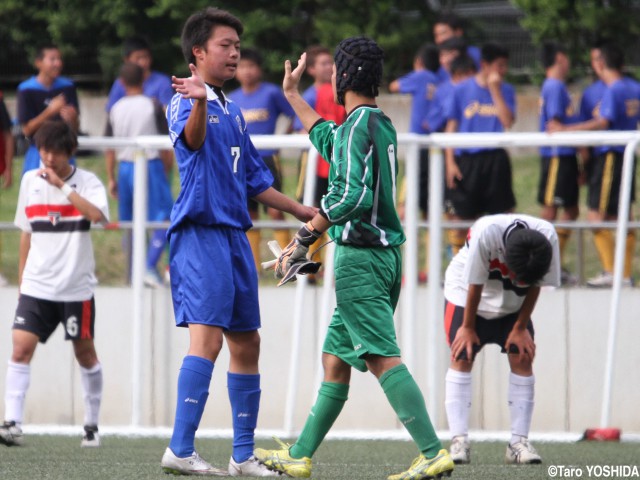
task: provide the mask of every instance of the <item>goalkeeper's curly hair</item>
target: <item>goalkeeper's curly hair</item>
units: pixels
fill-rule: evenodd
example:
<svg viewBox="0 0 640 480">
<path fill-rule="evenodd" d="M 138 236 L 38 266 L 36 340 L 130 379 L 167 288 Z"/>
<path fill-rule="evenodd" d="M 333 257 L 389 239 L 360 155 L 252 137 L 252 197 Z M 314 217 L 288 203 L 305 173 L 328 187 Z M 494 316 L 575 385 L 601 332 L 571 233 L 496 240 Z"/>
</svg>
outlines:
<svg viewBox="0 0 640 480">
<path fill-rule="evenodd" d="M 375 41 L 366 37 L 361 36 L 348 38 L 340 42 L 336 48 L 334 58 L 336 69 L 336 86 L 338 103 L 344 106 L 344 94 L 348 90 L 370 97 L 375 98 L 378 94 L 378 88 L 382 81 L 383 61 L 384 52 Z"/>
<path fill-rule="evenodd" d="M 529 285 L 534 285 L 540 281 L 549 270 L 552 260 L 553 250 L 550 242 L 543 234 L 537 231 L 526 228 L 520 228 L 509 233 L 505 243 L 505 261 L 509 269 L 515 274 L 516 280 Z"/>
</svg>

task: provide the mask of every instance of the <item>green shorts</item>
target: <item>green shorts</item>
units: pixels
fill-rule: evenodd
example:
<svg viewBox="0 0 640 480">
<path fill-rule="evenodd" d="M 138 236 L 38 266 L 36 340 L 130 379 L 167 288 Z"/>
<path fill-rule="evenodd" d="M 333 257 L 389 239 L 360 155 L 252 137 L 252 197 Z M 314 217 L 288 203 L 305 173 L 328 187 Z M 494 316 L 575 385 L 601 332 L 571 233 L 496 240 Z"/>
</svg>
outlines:
<svg viewBox="0 0 640 480">
<path fill-rule="evenodd" d="M 323 352 L 334 355 L 355 368 L 363 372 L 368 370 L 364 360 L 365 355 L 377 355 L 385 357 L 400 357 L 400 350 L 397 344 L 393 314 L 399 298 L 401 285 L 402 259 L 399 247 L 383 248 L 360 248 L 348 246 L 337 246 L 335 257 L 335 284 L 337 305 L 333 315 L 323 347 Z"/>
</svg>

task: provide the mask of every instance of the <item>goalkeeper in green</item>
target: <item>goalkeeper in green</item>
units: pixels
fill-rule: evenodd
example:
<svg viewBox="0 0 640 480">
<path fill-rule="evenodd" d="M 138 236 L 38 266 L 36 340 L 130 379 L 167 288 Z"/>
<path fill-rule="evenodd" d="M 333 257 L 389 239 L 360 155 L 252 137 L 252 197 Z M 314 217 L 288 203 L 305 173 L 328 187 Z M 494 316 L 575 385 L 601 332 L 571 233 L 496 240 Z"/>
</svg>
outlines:
<svg viewBox="0 0 640 480">
<path fill-rule="evenodd" d="M 358 37 L 343 40 L 336 49 L 332 83 L 336 102 L 345 106 L 348 116 L 341 126 L 323 119 L 303 100 L 298 91 L 299 80 L 305 68 L 305 53 L 301 56 L 293 72 L 289 61 L 285 62 L 284 92 L 321 156 L 330 162 L 329 189 L 322 199 L 319 213 L 301 229 L 282 253 L 276 265 L 276 275 L 282 277 L 306 259 L 308 248 L 326 229 L 337 244 L 335 259 L 335 277 L 337 304 L 323 347 L 324 380 L 315 403 L 298 440 L 291 446 L 282 443 L 279 450 L 256 449 L 254 455 L 264 465 L 293 477 L 310 477 L 312 467 L 311 458 L 340 413 L 347 399 L 352 367 L 363 372 L 368 370 L 376 376 L 391 405 L 418 447 L 420 454 L 408 470 L 388 479 L 417 479 L 450 475 L 454 465 L 448 452 L 442 446 L 431 423 L 421 391 L 401 359 L 394 326 L 393 314 L 399 297 L 401 282 L 401 246 L 405 238 L 395 207 L 397 167 L 397 135 L 390 119 L 377 107 L 375 99 L 382 76 L 383 52 L 372 39 Z"/>
</svg>

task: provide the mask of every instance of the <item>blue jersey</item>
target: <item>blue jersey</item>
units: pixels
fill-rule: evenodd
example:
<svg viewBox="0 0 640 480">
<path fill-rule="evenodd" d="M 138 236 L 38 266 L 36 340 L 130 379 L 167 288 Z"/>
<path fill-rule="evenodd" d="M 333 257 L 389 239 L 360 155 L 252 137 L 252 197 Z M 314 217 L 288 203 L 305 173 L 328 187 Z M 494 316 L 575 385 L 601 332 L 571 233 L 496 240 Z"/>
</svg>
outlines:
<svg viewBox="0 0 640 480">
<path fill-rule="evenodd" d="M 607 87 L 603 81 L 597 80 L 584 90 L 581 98 L 579 115 L 580 121 L 587 121 L 599 117 L 599 113 L 600 103 Z"/>
<path fill-rule="evenodd" d="M 426 117 L 423 121 L 427 124 L 430 132 L 440 132 L 444 130 L 447 121 L 446 112 L 450 111 L 452 99 L 453 99 L 454 85 L 450 80 L 438 84 L 429 110 Z"/>
<path fill-rule="evenodd" d="M 609 122 L 608 130 L 624 131 L 637 129 L 640 109 L 640 85 L 634 80 L 627 77 L 623 77 L 607 86 L 600 105 L 600 116 Z M 623 152 L 625 148 L 622 144 L 621 146 L 605 146 L 595 147 L 596 153 L 601 154 L 610 151 L 614 151 Z"/>
<path fill-rule="evenodd" d="M 186 222 L 207 226 L 227 227 L 246 230 L 252 226 L 247 207 L 247 198 L 256 196 L 270 187 L 274 179 L 253 145 L 246 130 L 247 126 L 237 105 L 219 98 L 211 88 L 207 85 L 207 117 L 205 143 L 197 150 L 190 150 L 183 140 L 183 133 L 193 105 L 193 100 L 184 98 L 179 94 L 174 95 L 167 113 L 169 132 L 174 147 L 181 185 L 181 190 L 172 210 L 169 235 Z"/>
<path fill-rule="evenodd" d="M 412 133 L 422 134 L 429 133 L 431 131 L 425 121 L 425 118 L 432 107 L 433 99 L 438 81 L 438 77 L 432 72 L 428 70 L 414 70 L 398 79 L 400 93 L 408 93 L 412 95 L 412 104 L 409 131 Z"/>
<path fill-rule="evenodd" d="M 448 120 L 452 119 L 458 121 L 458 132 L 467 133 L 492 132 L 503 132 L 504 128 L 497 115 L 497 108 L 494 103 L 488 88 L 480 86 L 474 76 L 455 86 L 453 97 L 446 116 Z M 502 82 L 500 87 L 504 100 L 511 111 L 515 116 L 515 90 L 510 84 Z M 463 149 L 468 153 L 473 153 L 489 150 L 486 148 Z M 456 154 L 462 152 L 458 148 Z"/>
<path fill-rule="evenodd" d="M 17 116 L 19 124 L 24 125 L 34 118 L 41 114 L 48 106 L 50 101 L 59 94 L 63 94 L 68 105 L 73 105 L 79 111 L 79 104 L 75 85 L 70 79 L 63 77 L 57 77 L 50 87 L 46 87 L 39 82 L 35 75 L 19 84 L 17 92 Z M 60 120 L 61 118 L 58 114 L 53 120 Z M 31 138 L 31 145 L 35 145 L 33 138 Z"/>
<path fill-rule="evenodd" d="M 155 99 L 164 107 L 168 106 L 174 94 L 171 84 L 171 80 L 169 76 L 153 70 L 143 84 L 143 93 L 147 96 Z M 120 99 L 126 95 L 124 86 L 119 78 L 114 81 L 110 91 L 105 111 L 109 112 L 114 104 Z"/>
<path fill-rule="evenodd" d="M 576 122 L 576 117 L 572 105 L 569 93 L 564 82 L 551 78 L 547 78 L 543 84 L 539 103 L 540 107 L 539 118 L 540 116 L 540 132 L 546 131 L 546 126 L 549 121 L 554 119 L 565 125 Z M 540 155 L 547 157 L 557 155 L 572 155 L 576 153 L 576 149 L 572 147 L 540 147 Z"/>
<path fill-rule="evenodd" d="M 247 125 L 247 130 L 250 135 L 256 135 L 261 134 L 270 135 L 275 133 L 277 119 L 281 114 L 291 118 L 294 116 L 294 111 L 286 99 L 280 87 L 270 83 L 262 82 L 254 92 L 246 93 L 241 89 L 234 90 L 228 96 L 231 100 L 239 106 L 241 110 Z M 260 156 L 268 156 L 277 153 L 277 150 L 259 150 Z"/>
<path fill-rule="evenodd" d="M 310 85 L 302 94 L 303 99 L 315 110 L 317 101 L 317 96 L 318 90 L 315 85 Z M 302 123 L 296 115 L 293 122 L 293 131 L 298 132 L 305 129 Z"/>
</svg>

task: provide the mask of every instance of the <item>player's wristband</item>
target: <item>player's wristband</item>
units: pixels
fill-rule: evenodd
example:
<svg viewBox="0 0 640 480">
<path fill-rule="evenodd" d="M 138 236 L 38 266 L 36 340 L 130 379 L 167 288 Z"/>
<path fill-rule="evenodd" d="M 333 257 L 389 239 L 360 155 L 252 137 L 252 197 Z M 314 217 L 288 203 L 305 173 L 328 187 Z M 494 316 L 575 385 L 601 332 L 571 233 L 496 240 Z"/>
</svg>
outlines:
<svg viewBox="0 0 640 480">
<path fill-rule="evenodd" d="M 73 192 L 74 192 L 73 188 L 69 185 L 65 183 L 60 189 L 65 196 L 68 197 Z"/>
<path fill-rule="evenodd" d="M 311 245 L 320 237 L 321 233 L 317 231 L 309 221 L 303 226 L 299 230 L 296 235 L 299 243 L 307 247 Z"/>
</svg>

